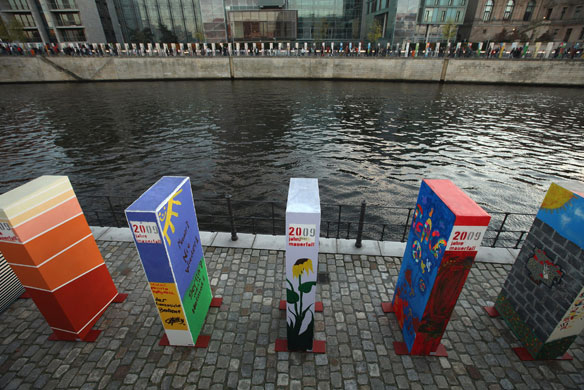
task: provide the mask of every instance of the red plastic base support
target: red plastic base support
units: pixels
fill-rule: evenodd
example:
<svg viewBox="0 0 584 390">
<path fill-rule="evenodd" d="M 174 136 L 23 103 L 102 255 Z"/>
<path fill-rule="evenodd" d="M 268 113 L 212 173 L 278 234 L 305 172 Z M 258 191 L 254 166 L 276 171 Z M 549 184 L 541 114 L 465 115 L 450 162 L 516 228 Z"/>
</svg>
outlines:
<svg viewBox="0 0 584 390">
<path fill-rule="evenodd" d="M 21 294 L 18 298 L 19 299 L 31 299 L 31 298 L 30 294 L 26 291 L 25 292 Z"/>
<path fill-rule="evenodd" d="M 221 307 L 223 300 L 223 298 L 221 297 L 215 297 L 214 299 L 213 297 L 210 305 L 210 307 L 218 308 Z"/>
<path fill-rule="evenodd" d="M 323 312 L 324 310 L 324 306 L 322 302 L 321 301 L 317 301 L 316 303 L 315 301 L 315 312 Z M 286 301 L 284 300 L 280 300 L 279 305 L 279 310 L 286 310 Z"/>
<path fill-rule="evenodd" d="M 551 359 L 537 359 L 533 358 L 526 348 L 520 347 L 515 347 L 517 348 L 512 348 L 512 349 L 522 362 L 523 361 L 535 361 L 556 360 L 573 360 L 573 357 L 568 353 L 566 353 L 560 357 Z"/>
<path fill-rule="evenodd" d="M 392 302 L 382 302 L 381 304 L 383 312 L 386 313 L 392 313 L 394 312 Z"/>
<path fill-rule="evenodd" d="M 76 337 L 68 338 L 63 338 L 54 333 L 49 336 L 48 339 L 50 341 L 74 341 L 91 342 L 95 342 L 101 333 L 103 331 L 99 330 L 93 329 L 88 332 L 88 333 L 83 339 L 75 338 Z"/>
<path fill-rule="evenodd" d="M 484 310 L 488 313 L 489 316 L 495 318 L 500 316 L 500 314 L 496 309 L 494 306 L 483 306 Z"/>
<path fill-rule="evenodd" d="M 398 355 L 410 355 L 408 351 L 407 345 L 403 342 L 393 342 L 394 350 L 397 356 Z M 427 356 L 444 357 L 448 357 L 448 354 L 443 344 L 439 344 L 439 345 L 435 351 L 427 355 L 411 355 L 413 356 Z"/>
<path fill-rule="evenodd" d="M 196 342 L 194 346 L 196 348 L 207 348 L 209 344 L 211 337 L 210 335 L 199 335 Z M 164 334 L 159 342 L 160 347 L 161 346 L 175 346 L 170 344 L 166 334 Z M 174 347 L 184 347 L 179 345 L 177 346 Z M 194 347 L 192 346 L 183 346 L 186 347 Z"/>
<path fill-rule="evenodd" d="M 288 351 L 288 344 L 286 339 L 276 339 L 275 346 L 275 352 L 300 352 L 320 354 L 326 354 L 326 341 L 320 340 L 313 340 L 313 349 L 305 351 Z"/>
<path fill-rule="evenodd" d="M 211 335 L 199 335 L 195 344 L 195 348 L 207 348 L 209 344 L 211 339 Z"/>
<path fill-rule="evenodd" d="M 121 303 L 125 301 L 127 299 L 128 295 L 129 294 L 122 293 L 118 293 L 118 294 L 114 299 L 112 302 L 113 303 Z"/>
</svg>

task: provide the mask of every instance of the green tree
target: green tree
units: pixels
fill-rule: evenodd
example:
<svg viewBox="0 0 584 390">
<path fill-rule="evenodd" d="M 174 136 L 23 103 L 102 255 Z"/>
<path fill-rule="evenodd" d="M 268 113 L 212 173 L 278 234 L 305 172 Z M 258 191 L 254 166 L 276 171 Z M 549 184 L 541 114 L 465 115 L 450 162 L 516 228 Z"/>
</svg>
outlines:
<svg viewBox="0 0 584 390">
<path fill-rule="evenodd" d="M 457 31 L 457 25 L 451 21 L 447 21 L 447 23 L 442 26 L 442 35 L 445 40 L 449 43 L 450 43 L 453 38 L 455 38 Z"/>
<path fill-rule="evenodd" d="M 159 27 L 159 31 L 161 35 L 161 37 L 160 42 L 165 43 L 176 43 L 178 42 L 178 38 L 176 34 L 167 28 L 164 24 L 160 24 Z"/>
<path fill-rule="evenodd" d="M 382 36 L 382 26 L 380 22 L 376 19 L 374 19 L 373 23 L 370 28 L 369 32 L 367 34 L 367 38 L 371 43 L 375 44 Z"/>
<path fill-rule="evenodd" d="M 203 33 L 199 31 L 198 31 L 194 34 L 194 38 L 196 42 L 203 42 L 205 38 Z"/>
<path fill-rule="evenodd" d="M 135 30 L 131 31 L 130 36 L 130 41 L 133 43 L 153 43 L 154 41 L 154 34 L 153 34 L 151 29 L 149 28 L 145 28 L 142 30 Z"/>
<path fill-rule="evenodd" d="M 5 24 L 4 20 L 0 17 L 0 40 L 5 41 L 10 41 L 8 29 L 6 25 Z"/>
<path fill-rule="evenodd" d="M 550 31 L 546 31 L 538 37 L 535 41 L 544 42 L 549 42 L 554 41 L 554 36 Z"/>
<path fill-rule="evenodd" d="M 506 29 L 504 28 L 492 38 L 496 42 L 506 42 L 508 39 L 508 33 Z"/>
<path fill-rule="evenodd" d="M 323 40 L 327 39 L 329 27 L 328 23 L 326 19 L 327 18 L 322 18 L 320 24 L 320 28 L 316 31 L 315 38 L 315 39 L 319 40 Z"/>
<path fill-rule="evenodd" d="M 23 26 L 17 19 L 11 18 L 10 22 L 7 24 L 0 17 L 0 37 L 3 41 L 12 42 L 24 42 L 28 40 L 28 39 L 24 31 Z"/>
</svg>

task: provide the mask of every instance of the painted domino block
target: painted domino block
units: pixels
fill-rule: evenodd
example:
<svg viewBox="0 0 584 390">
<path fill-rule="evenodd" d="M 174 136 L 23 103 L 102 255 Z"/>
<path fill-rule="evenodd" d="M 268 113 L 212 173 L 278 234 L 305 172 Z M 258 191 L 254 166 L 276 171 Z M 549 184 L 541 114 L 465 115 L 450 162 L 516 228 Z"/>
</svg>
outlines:
<svg viewBox="0 0 584 390">
<path fill-rule="evenodd" d="M 66 176 L 43 176 L 0 196 L 0 250 L 15 273 L 53 330 L 56 338 L 69 340 L 84 339 L 101 315 L 118 294 L 69 181 Z"/>
<path fill-rule="evenodd" d="M 318 184 L 317 179 L 293 178 L 290 181 L 286 214 L 286 279 L 285 283 L 287 307 L 287 349 L 293 351 L 313 351 L 314 325 L 314 319 L 318 262 L 320 219 L 321 214 Z"/>
<path fill-rule="evenodd" d="M 194 346 L 203 326 L 212 298 L 200 237 L 189 177 L 175 177 L 165 176 L 158 181 L 130 206 L 125 211 L 143 267 L 168 340 L 169 345 Z"/>
<path fill-rule="evenodd" d="M 576 182 L 560 182 L 551 184 L 516 260 L 494 306 L 514 333 L 534 359 L 553 359 L 563 356 L 584 327 L 584 184 Z"/>
<path fill-rule="evenodd" d="M 428 355 L 437 351 L 443 334 L 467 277 L 491 217 L 469 197 L 449 180 L 423 180 L 421 186 L 395 291 L 392 306 L 400 325 L 408 352 L 413 355 Z"/>
</svg>

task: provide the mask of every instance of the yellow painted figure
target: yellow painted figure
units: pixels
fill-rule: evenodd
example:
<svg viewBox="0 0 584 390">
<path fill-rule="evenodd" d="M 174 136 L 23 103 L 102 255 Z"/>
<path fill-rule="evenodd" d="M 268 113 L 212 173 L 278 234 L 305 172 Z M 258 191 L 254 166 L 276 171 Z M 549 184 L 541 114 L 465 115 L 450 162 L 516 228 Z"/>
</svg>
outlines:
<svg viewBox="0 0 584 390">
<path fill-rule="evenodd" d="M 169 227 L 173 234 L 175 229 L 171 221 L 172 217 L 178 217 L 178 213 L 172 211 L 173 205 L 181 205 L 181 202 L 173 199 L 182 192 L 182 188 L 172 196 L 169 200 L 167 205 L 164 210 L 160 213 L 158 215 L 161 222 L 165 221 L 164 222 L 163 233 L 164 238 L 167 240 L 169 246 L 171 245 L 171 241 L 168 232 Z"/>
</svg>

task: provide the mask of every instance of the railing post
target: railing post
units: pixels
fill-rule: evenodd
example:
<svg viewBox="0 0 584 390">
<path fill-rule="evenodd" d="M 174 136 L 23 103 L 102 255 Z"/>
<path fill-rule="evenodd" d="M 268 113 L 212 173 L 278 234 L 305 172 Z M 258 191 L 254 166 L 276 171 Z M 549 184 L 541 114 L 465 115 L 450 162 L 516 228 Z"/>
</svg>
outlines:
<svg viewBox="0 0 584 390">
<path fill-rule="evenodd" d="M 406 235 L 408 231 L 409 223 L 410 215 L 411 217 L 412 208 L 409 208 L 408 210 L 408 214 L 405 225 L 404 224 L 404 229 L 402 237 L 402 241 L 400 242 L 405 242 Z"/>
<path fill-rule="evenodd" d="M 351 222 L 348 222 L 347 227 L 347 234 L 346 239 L 348 240 L 350 237 L 350 230 Z"/>
<path fill-rule="evenodd" d="M 231 240 L 233 241 L 237 241 L 238 239 L 237 233 L 235 225 L 231 201 L 232 196 L 229 194 L 225 194 L 225 198 L 227 202 L 228 212 L 230 221 L 231 231 Z"/>
<path fill-rule="evenodd" d="M 363 200 L 361 206 L 361 208 L 359 222 L 355 247 L 360 248 L 362 247 L 362 237 L 364 221 L 365 216 L 366 202 L 367 201 Z"/>
<path fill-rule="evenodd" d="M 526 232 L 524 231 L 522 231 L 519 238 L 518 239 L 515 246 L 514 245 L 514 249 L 517 249 L 522 239 Z"/>
<path fill-rule="evenodd" d="M 341 215 L 342 205 L 339 205 L 338 219 L 337 230 L 337 234 L 336 238 L 339 239 L 340 237 L 340 233 L 341 219 Z"/>
<path fill-rule="evenodd" d="M 380 241 L 383 241 L 384 237 L 385 227 L 386 229 L 386 224 L 383 224 L 382 227 L 382 229 Z"/>
<path fill-rule="evenodd" d="M 274 206 L 274 202 L 269 202 L 271 203 L 272 219 L 272 227 L 273 233 L 271 234 L 275 235 L 275 217 Z"/>
<path fill-rule="evenodd" d="M 492 246 L 490 246 L 494 248 L 502 231 L 503 228 L 510 213 L 505 213 L 504 219 L 503 220 L 498 230 L 497 231 L 496 237 L 494 239 Z"/>
<path fill-rule="evenodd" d="M 109 205 L 110 210 L 112 214 L 112 216 L 116 225 L 116 227 L 120 227 L 116 216 L 115 213 L 113 206 L 111 202 L 111 200 L 109 196 L 106 197 Z"/>
<path fill-rule="evenodd" d="M 99 212 L 95 211 L 95 214 L 97 218 L 99 225 L 100 226 L 104 226 L 104 225 L 99 215 Z"/>
</svg>

